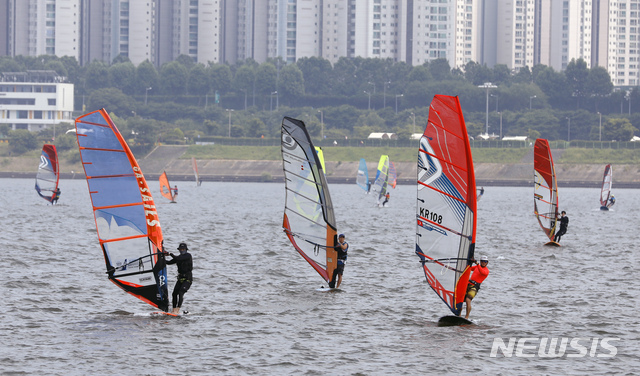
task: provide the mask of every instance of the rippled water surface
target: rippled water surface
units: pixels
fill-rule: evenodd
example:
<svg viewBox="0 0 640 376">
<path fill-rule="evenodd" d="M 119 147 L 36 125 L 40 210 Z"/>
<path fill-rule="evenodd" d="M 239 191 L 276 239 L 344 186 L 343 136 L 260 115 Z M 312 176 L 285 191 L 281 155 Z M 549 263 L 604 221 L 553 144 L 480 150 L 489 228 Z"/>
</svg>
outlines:
<svg viewBox="0 0 640 376">
<path fill-rule="evenodd" d="M 570 226 L 560 248 L 544 247 L 545 237 L 532 214 L 532 188 L 487 187 L 478 205 L 477 253 L 489 255 L 491 273 L 474 302 L 471 318 L 477 325 L 465 327 L 437 327 L 438 318 L 451 313 L 426 283 L 414 250 L 415 186 L 400 186 L 391 193 L 391 208 L 375 208 L 373 195 L 366 195 L 355 185 L 330 185 L 339 229 L 347 235 L 351 250 L 340 293 L 317 292 L 323 281 L 294 250 L 281 230 L 285 187 L 281 184 L 209 183 L 178 182 L 180 193 L 177 204 L 170 204 L 154 191 L 166 244 L 175 248 L 180 241 L 188 242 L 194 258 L 194 285 L 186 295 L 184 307 L 192 314 L 177 318 L 150 316 L 152 307 L 124 293 L 106 278 L 104 262 L 98 243 L 85 180 L 61 180 L 62 195 L 58 206 L 51 206 L 37 196 L 30 179 L 0 179 L 0 242 L 3 266 L 1 277 L 3 304 L 0 332 L 4 350 L 0 356 L 0 371 L 6 374 L 83 375 L 91 374 L 148 375 L 239 374 L 362 375 L 474 373 L 503 374 L 634 374 L 640 367 L 637 284 L 640 190 L 616 189 L 617 204 L 611 212 L 599 212 L 598 189 L 559 188 L 561 208 L 568 211 Z M 534 357 L 490 356 L 494 339 L 531 338 L 529 346 L 539 338 L 580 338 L 586 348 L 594 339 L 613 338 L 617 354 L 612 357 L 596 357 L 611 352 L 597 347 L 594 356 L 541 358 L 535 349 L 523 352 Z M 175 266 L 169 266 L 171 289 L 175 280 Z"/>
</svg>

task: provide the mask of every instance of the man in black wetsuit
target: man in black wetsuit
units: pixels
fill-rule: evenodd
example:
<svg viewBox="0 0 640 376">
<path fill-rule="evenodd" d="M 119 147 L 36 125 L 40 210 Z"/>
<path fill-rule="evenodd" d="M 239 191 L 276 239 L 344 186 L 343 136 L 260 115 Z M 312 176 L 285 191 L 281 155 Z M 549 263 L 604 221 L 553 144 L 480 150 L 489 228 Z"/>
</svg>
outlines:
<svg viewBox="0 0 640 376">
<path fill-rule="evenodd" d="M 172 260 L 167 261 L 166 264 L 176 264 L 178 269 L 178 277 L 172 295 L 173 314 L 179 314 L 183 301 L 183 296 L 189 289 L 192 283 L 192 271 L 193 267 L 191 254 L 189 254 L 187 244 L 183 242 L 179 244 L 177 249 L 180 251 L 180 255 L 176 256 L 170 252 L 169 254 L 172 258 Z"/>
<path fill-rule="evenodd" d="M 554 242 L 559 243 L 562 236 L 566 233 L 569 221 L 569 219 L 566 215 L 566 211 L 562 211 L 561 214 L 560 223 L 560 227 L 559 231 L 555 234 L 554 241 Z"/>
<path fill-rule="evenodd" d="M 333 271 L 333 275 L 329 285 L 330 288 L 339 288 L 341 282 L 345 264 L 347 259 L 347 255 L 349 244 L 345 240 L 345 234 L 340 234 L 338 238 L 338 246 L 334 247 L 337 252 L 337 268 Z M 337 284 L 336 281 L 336 276 L 337 278 Z"/>
</svg>

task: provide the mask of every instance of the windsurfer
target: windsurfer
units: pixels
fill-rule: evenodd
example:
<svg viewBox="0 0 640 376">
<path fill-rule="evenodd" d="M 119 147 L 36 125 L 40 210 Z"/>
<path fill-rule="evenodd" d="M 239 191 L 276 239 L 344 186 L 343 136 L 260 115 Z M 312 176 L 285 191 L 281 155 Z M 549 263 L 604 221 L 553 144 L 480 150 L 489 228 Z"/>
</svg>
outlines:
<svg viewBox="0 0 640 376">
<path fill-rule="evenodd" d="M 567 231 L 569 220 L 568 216 L 566 216 L 566 211 L 562 211 L 561 214 L 560 223 L 560 227 L 559 231 L 555 234 L 554 238 L 554 242 L 559 243 L 561 238 Z"/>
<path fill-rule="evenodd" d="M 54 193 L 51 200 L 52 204 L 56 204 L 60 196 L 61 192 L 60 188 L 58 186 L 54 192 Z"/>
<path fill-rule="evenodd" d="M 385 195 L 385 199 L 382 204 L 382 206 L 386 206 L 384 205 L 389 201 L 390 197 L 390 194 L 387 192 Z"/>
<path fill-rule="evenodd" d="M 173 193 L 173 196 L 176 197 L 177 197 L 178 193 L 178 190 L 177 185 L 174 185 L 174 188 L 172 189 Z"/>
<path fill-rule="evenodd" d="M 345 234 L 340 234 L 338 238 L 338 244 L 335 248 L 338 254 L 337 257 L 337 268 L 334 270 L 332 278 L 329 284 L 329 288 L 339 288 L 341 282 L 345 264 L 347 259 L 348 253 L 349 244 L 345 240 Z M 337 278 L 337 284 L 336 281 L 336 276 Z"/>
<path fill-rule="evenodd" d="M 479 265 L 475 265 L 470 268 L 472 273 L 470 277 L 465 298 L 466 308 L 466 312 L 465 319 L 468 319 L 471 311 L 471 302 L 477 293 L 480 288 L 481 284 L 486 278 L 489 274 L 488 263 L 488 258 L 486 255 L 481 257 L 480 263 Z M 477 260 L 473 260 L 473 263 L 477 264 Z"/>
<path fill-rule="evenodd" d="M 173 298 L 172 303 L 173 309 L 172 314 L 179 314 L 183 301 L 183 296 L 189 289 L 192 283 L 192 268 L 193 270 L 192 256 L 188 252 L 188 246 L 184 242 L 179 244 L 177 249 L 180 251 L 180 255 L 176 256 L 172 253 L 168 253 L 172 258 L 172 260 L 167 261 L 166 264 L 176 264 L 178 269 L 178 277 L 172 295 Z"/>
<path fill-rule="evenodd" d="M 612 194 L 609 199 L 609 202 L 607 206 L 609 208 L 614 205 L 616 200 L 613 194 Z"/>
</svg>

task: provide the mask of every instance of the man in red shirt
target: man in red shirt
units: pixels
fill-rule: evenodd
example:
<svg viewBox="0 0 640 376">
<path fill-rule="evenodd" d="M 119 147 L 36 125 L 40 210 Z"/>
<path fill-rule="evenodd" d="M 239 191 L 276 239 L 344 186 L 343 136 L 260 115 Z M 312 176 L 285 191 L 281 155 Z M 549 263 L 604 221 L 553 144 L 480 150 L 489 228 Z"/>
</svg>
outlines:
<svg viewBox="0 0 640 376">
<path fill-rule="evenodd" d="M 470 277 L 466 295 L 465 299 L 466 305 L 466 312 L 465 319 L 468 319 L 471 309 L 471 302 L 477 293 L 480 288 L 481 283 L 484 281 L 489 274 L 488 263 L 488 258 L 486 255 L 481 257 L 480 265 L 475 265 L 470 268 L 472 273 Z M 474 263 L 477 264 L 477 260 L 473 260 Z"/>
</svg>

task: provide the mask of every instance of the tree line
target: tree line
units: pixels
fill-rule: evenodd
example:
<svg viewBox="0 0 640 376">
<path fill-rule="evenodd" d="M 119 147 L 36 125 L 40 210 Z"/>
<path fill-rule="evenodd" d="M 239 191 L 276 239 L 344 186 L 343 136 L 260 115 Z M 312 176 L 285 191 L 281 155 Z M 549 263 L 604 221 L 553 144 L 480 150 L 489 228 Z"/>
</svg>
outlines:
<svg viewBox="0 0 640 376">
<path fill-rule="evenodd" d="M 366 138 L 370 132 L 396 132 L 400 138 L 409 138 L 411 133 L 421 133 L 427 120 L 429 100 L 436 94 L 459 95 L 470 136 L 474 137 L 487 130 L 496 135 L 542 137 L 552 140 L 611 140 L 628 141 L 637 131 L 636 126 L 640 125 L 640 94 L 636 87 L 625 90 L 613 87 L 609 73 L 602 67 L 588 68 L 584 60 L 572 60 L 563 72 L 541 64 L 515 72 L 500 64 L 491 68 L 471 61 L 461 68 L 452 69 L 444 58 L 417 66 L 386 59 L 362 58 L 341 58 L 333 65 L 327 60 L 317 57 L 302 58 L 289 65 L 278 57 L 260 64 L 251 59 L 235 64 L 198 64 L 185 54 L 157 68 L 147 60 L 136 66 L 122 55 L 109 64 L 96 61 L 81 67 L 73 57 L 37 56 L 0 57 L 0 72 L 19 72 L 29 70 L 54 70 L 75 85 L 75 106 L 79 114 L 104 107 L 119 120 L 115 123 L 135 144 L 145 149 L 158 142 L 183 143 L 214 136 L 249 137 L 278 137 L 282 115 L 297 117 L 306 122 L 312 136 L 330 138 Z M 482 87 L 486 81 L 498 87 L 488 90 Z"/>
</svg>

